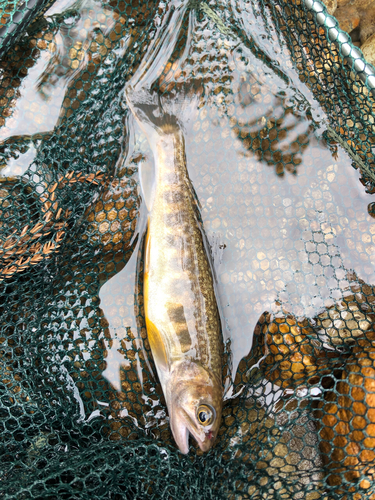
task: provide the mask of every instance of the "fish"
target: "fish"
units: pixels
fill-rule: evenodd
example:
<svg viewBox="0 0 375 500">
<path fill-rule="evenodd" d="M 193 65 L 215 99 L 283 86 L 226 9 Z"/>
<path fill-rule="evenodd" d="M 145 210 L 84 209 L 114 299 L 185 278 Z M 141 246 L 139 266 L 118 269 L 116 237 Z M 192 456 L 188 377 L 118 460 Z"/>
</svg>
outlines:
<svg viewBox="0 0 375 500">
<path fill-rule="evenodd" d="M 185 147 L 185 135 L 184 124 L 197 107 L 196 99 L 185 96 L 162 101 L 159 95 L 147 90 L 135 90 L 129 86 L 125 92 L 129 108 L 146 136 L 154 155 L 155 167 L 155 180 L 149 202 L 148 222 L 145 241 L 143 282 L 146 326 L 148 340 L 167 405 L 171 430 L 175 441 L 180 451 L 186 455 L 189 450 L 189 435 L 193 437 L 203 452 L 210 450 L 214 443 L 220 426 L 223 401 L 222 370 L 221 362 L 223 349 L 220 316 L 215 294 L 215 284 L 209 249 L 200 216 L 197 197 L 188 174 Z"/>
</svg>

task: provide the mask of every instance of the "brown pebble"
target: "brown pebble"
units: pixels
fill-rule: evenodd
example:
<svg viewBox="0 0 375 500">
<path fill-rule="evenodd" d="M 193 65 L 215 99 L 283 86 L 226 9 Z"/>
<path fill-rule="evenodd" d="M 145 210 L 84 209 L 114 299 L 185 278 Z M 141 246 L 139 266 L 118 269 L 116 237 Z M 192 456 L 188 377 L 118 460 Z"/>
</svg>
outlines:
<svg viewBox="0 0 375 500">
<path fill-rule="evenodd" d="M 373 481 L 375 474 L 373 464 L 375 457 L 374 447 L 375 443 L 375 398 L 373 381 L 375 369 L 375 363 L 374 359 L 375 347 L 373 340 L 360 339 L 354 348 L 351 356 L 345 365 L 341 380 L 336 383 L 336 392 L 331 394 L 327 392 L 326 397 L 329 401 L 322 408 L 320 415 L 321 420 L 320 439 L 320 450 L 322 454 L 323 461 L 334 475 L 342 478 L 343 473 L 346 481 L 355 482 L 365 474 Z M 364 364 L 364 359 L 370 361 Z"/>
<path fill-rule="evenodd" d="M 363 9 L 364 10 L 371 6 L 372 5 L 374 0 L 350 0 L 348 1 L 350 2 L 346 1 L 346 4 L 350 3 L 352 5 L 359 10 L 359 9 Z"/>
<path fill-rule="evenodd" d="M 375 64 L 375 34 L 374 34 L 369 38 L 368 38 L 366 42 L 361 46 L 361 49 L 365 58 L 369 63 L 374 64 Z"/>
<path fill-rule="evenodd" d="M 337 8 L 337 0 L 323 0 L 323 2 L 325 5 L 329 14 L 332 15 L 333 15 Z"/>
<path fill-rule="evenodd" d="M 348 33 L 352 32 L 358 25 L 359 27 L 360 17 L 358 11 L 355 7 L 351 5 L 346 6 L 341 8 L 336 9 L 335 15 L 339 23 L 340 28 Z"/>
<path fill-rule="evenodd" d="M 361 17 L 360 30 L 360 39 L 362 45 L 375 33 L 375 5 L 365 11 Z"/>
</svg>

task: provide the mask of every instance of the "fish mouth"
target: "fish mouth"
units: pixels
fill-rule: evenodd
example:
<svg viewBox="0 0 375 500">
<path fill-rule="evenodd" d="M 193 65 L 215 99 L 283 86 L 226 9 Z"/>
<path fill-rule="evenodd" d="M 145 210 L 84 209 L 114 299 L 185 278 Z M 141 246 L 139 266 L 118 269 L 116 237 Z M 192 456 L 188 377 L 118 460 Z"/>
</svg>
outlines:
<svg viewBox="0 0 375 500">
<path fill-rule="evenodd" d="M 174 438 L 179 449 L 183 454 L 188 454 L 189 450 L 189 431 L 187 427 L 182 428 L 177 435 L 173 432 L 173 428 L 172 430 L 174 437 Z"/>
<path fill-rule="evenodd" d="M 212 447 L 214 434 L 210 431 L 206 432 L 204 441 L 195 431 L 193 425 L 185 411 L 181 410 L 178 414 L 173 414 L 178 418 L 171 418 L 171 429 L 176 443 L 181 453 L 186 454 L 189 452 L 189 434 L 193 437 L 202 451 L 206 452 Z"/>
</svg>

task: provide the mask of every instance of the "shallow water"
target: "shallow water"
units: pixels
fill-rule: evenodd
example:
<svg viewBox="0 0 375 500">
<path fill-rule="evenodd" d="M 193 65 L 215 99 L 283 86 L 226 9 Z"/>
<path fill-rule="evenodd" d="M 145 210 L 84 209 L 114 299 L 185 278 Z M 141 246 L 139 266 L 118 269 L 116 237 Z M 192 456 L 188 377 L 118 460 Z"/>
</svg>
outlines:
<svg viewBox="0 0 375 500">
<path fill-rule="evenodd" d="M 192 53 L 198 43 L 210 43 L 212 60 L 225 58 L 233 94 L 209 93 L 198 115 L 188 124 L 185 138 L 189 173 L 200 202 L 205 231 L 212 248 L 218 284 L 218 299 L 221 311 L 224 340 L 231 339 L 234 374 L 242 357 L 251 351 L 253 330 L 264 311 L 276 313 L 287 312 L 301 319 L 308 318 L 313 324 L 315 318 L 339 302 L 349 291 L 348 273 L 353 272 L 367 284 L 374 284 L 374 244 L 375 221 L 368 213 L 367 206 L 375 197 L 366 193 L 346 152 L 342 150 L 334 157 L 320 136 L 321 130 L 313 131 L 311 116 L 318 124 L 324 117 L 324 112 L 291 68 L 290 58 L 280 47 L 276 50 L 277 41 L 267 38 L 269 55 L 276 57 L 290 80 L 287 84 L 242 46 L 234 48 L 235 42 L 229 39 L 223 45 L 211 24 L 207 23 L 189 39 Z M 112 297 L 128 312 L 124 323 L 135 328 L 135 318 L 131 319 L 131 283 L 135 260 L 134 255 L 127 267 L 103 286 L 100 293 L 101 306 L 115 333 L 119 313 L 111 314 Z M 275 174 L 275 166 L 265 163 L 270 146 L 265 146 L 262 159 L 238 137 L 245 128 L 245 138 L 252 132 L 264 139 L 268 139 L 263 127 L 273 119 L 281 121 L 279 128 L 280 140 L 273 138 L 275 150 L 285 154 L 295 151 L 294 161 L 282 176 Z M 148 159 L 151 153 L 140 146 L 139 151 Z M 118 296 L 121 289 L 130 290 L 126 298 Z M 112 347 L 116 362 L 122 362 Z M 175 66 L 184 68 L 184 61 L 179 61 Z M 301 95 L 310 105 L 301 104 Z M 262 26 L 257 25 L 260 40 Z M 140 211 L 147 212 L 144 204 Z"/>
</svg>

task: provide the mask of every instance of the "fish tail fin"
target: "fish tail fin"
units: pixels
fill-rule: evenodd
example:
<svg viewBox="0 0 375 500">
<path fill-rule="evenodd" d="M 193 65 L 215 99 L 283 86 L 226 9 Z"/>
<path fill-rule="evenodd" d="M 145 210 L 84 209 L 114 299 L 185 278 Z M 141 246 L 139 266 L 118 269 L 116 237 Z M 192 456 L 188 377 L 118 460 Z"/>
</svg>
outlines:
<svg viewBox="0 0 375 500">
<path fill-rule="evenodd" d="M 200 97 L 200 92 L 193 88 L 171 92 L 165 95 L 161 95 L 157 92 L 149 89 L 136 90 L 129 85 L 125 91 L 127 104 L 143 130 L 149 137 L 151 130 L 156 131 L 158 135 L 163 135 L 181 130 L 185 131 L 189 124 L 196 115 L 199 105 Z"/>
<path fill-rule="evenodd" d="M 161 21 L 156 34 L 152 40 L 143 59 L 128 83 L 125 92 L 126 101 L 135 116 L 143 128 L 150 125 L 161 134 L 165 135 L 166 131 L 184 128 L 191 119 L 198 105 L 200 95 L 203 91 L 201 81 L 192 80 L 188 83 L 177 83 L 178 77 L 181 73 L 183 65 L 187 60 L 191 44 L 192 34 L 194 30 L 196 13 L 191 7 L 191 0 L 174 0 L 167 3 L 167 10 Z M 172 57 L 181 33 L 181 25 L 188 14 L 188 31 L 186 35 L 186 47 L 175 61 Z M 159 92 L 152 90 L 157 88 Z"/>
</svg>

